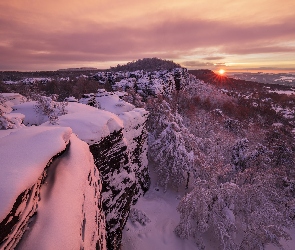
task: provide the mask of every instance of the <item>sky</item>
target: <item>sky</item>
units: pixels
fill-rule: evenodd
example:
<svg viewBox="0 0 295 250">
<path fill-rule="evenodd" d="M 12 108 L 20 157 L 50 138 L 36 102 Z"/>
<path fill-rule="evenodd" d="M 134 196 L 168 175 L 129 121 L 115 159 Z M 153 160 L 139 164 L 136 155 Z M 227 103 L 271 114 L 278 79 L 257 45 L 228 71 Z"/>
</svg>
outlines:
<svg viewBox="0 0 295 250">
<path fill-rule="evenodd" d="M 143 58 L 156 57 L 174 61 L 189 69 L 200 69 L 204 68 L 215 70 L 222 68 L 227 71 L 272 72 L 295 72 L 295 0 L 289 0 L 177 0 L 114 0 L 110 1 L 102 0 L 52 0 L 48 1 L 40 0 L 0 0 L 0 70 L 18 70 L 23 71 L 56 70 L 61 68 L 82 67 L 93 67 L 101 69 L 107 69 L 112 66 Z"/>
</svg>

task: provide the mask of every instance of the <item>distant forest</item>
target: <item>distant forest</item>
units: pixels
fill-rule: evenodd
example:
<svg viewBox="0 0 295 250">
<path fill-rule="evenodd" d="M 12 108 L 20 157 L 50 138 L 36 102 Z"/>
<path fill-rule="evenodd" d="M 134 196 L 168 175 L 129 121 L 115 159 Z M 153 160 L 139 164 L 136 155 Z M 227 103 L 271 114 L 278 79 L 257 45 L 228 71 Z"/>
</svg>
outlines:
<svg viewBox="0 0 295 250">
<path fill-rule="evenodd" d="M 180 68 L 182 67 L 178 64 L 174 63 L 173 61 L 165 60 L 157 58 L 145 58 L 134 61 L 126 63 L 128 64 L 122 65 L 119 64 L 115 67 L 110 67 L 111 71 L 131 71 L 142 70 L 151 71 L 162 70 L 167 69 L 167 70 L 175 68 Z"/>
</svg>

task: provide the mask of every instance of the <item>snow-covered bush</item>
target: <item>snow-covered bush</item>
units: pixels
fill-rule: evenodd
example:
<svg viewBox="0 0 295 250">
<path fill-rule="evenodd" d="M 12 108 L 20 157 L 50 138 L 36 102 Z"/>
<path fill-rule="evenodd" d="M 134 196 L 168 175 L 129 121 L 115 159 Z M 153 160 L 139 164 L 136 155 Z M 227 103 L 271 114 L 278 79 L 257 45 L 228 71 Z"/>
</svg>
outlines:
<svg viewBox="0 0 295 250">
<path fill-rule="evenodd" d="M 5 101 L 6 101 L 0 94 L 0 129 L 7 129 L 8 125 L 8 123 L 7 119 L 3 116 L 4 112 L 2 109 L 3 108 L 4 110 Z"/>
<path fill-rule="evenodd" d="M 144 226 L 148 223 L 152 221 L 148 218 L 148 217 L 144 212 L 140 210 L 135 208 L 131 208 L 129 216 L 129 220 L 130 219 L 132 223 L 138 222 L 143 226 Z"/>
<path fill-rule="evenodd" d="M 24 116 L 20 115 L 11 116 L 8 114 L 1 114 L 1 111 L 0 113 L 0 129 L 14 129 L 19 128 L 25 126 L 22 124 Z"/>
<path fill-rule="evenodd" d="M 126 91 L 127 95 L 123 96 L 123 98 L 122 99 L 127 102 L 132 104 L 136 107 L 140 108 L 144 108 L 145 104 L 144 105 L 143 99 L 135 90 L 134 88 L 130 88 L 126 89 Z"/>
<path fill-rule="evenodd" d="M 40 113 L 45 115 L 48 116 L 50 123 L 53 124 L 53 125 L 58 123 L 58 117 L 67 113 L 66 108 L 66 107 L 68 103 L 66 102 L 57 102 L 53 99 L 57 99 L 56 98 L 54 95 L 51 99 L 51 97 L 42 96 L 37 94 L 33 96 L 35 97 L 33 98 L 37 101 L 37 105 L 35 107 L 37 112 L 41 112 Z"/>
<path fill-rule="evenodd" d="M 25 126 L 22 124 L 24 116 L 20 114 L 15 114 L 13 115 L 7 114 L 7 110 L 11 110 L 11 107 L 8 107 L 6 103 L 8 101 L 4 96 L 0 95 L 0 129 L 14 129 L 19 128 Z"/>
<path fill-rule="evenodd" d="M 228 131 L 233 133 L 238 134 L 241 132 L 242 128 L 242 127 L 241 123 L 237 120 L 231 119 L 229 118 L 224 121 L 224 126 Z"/>
</svg>

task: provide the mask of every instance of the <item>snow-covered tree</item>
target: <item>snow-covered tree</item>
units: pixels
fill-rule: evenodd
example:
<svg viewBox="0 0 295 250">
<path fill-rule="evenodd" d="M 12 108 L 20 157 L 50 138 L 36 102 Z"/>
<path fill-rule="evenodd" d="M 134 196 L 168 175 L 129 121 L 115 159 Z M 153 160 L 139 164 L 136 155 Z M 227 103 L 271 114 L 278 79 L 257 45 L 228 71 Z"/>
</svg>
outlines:
<svg viewBox="0 0 295 250">
<path fill-rule="evenodd" d="M 174 118 L 172 110 L 170 107 L 169 103 L 165 100 L 162 98 L 164 97 L 159 95 L 157 98 L 149 98 L 147 101 L 147 109 L 150 113 L 148 123 L 148 128 L 150 132 L 150 135 L 155 138 L 166 128 L 169 123 L 174 121 Z"/>
<path fill-rule="evenodd" d="M 247 162 L 248 158 L 247 151 L 249 142 L 248 139 L 244 138 L 238 140 L 233 147 L 232 152 L 232 157 L 231 161 L 236 171 L 242 171 L 246 169 L 247 167 Z"/>
<path fill-rule="evenodd" d="M 232 183 L 227 183 L 219 185 L 202 180 L 196 181 L 194 189 L 182 199 L 178 207 L 181 217 L 179 225 L 176 227 L 175 231 L 178 236 L 185 239 L 191 237 L 195 238 L 196 242 L 201 249 L 205 249 L 201 239 L 202 234 L 209 230 L 210 227 L 220 243 L 220 249 L 229 250 L 236 249 L 235 237 L 236 231 L 235 220 L 235 216 L 233 212 L 235 202 L 237 194 L 238 186 Z"/>
<path fill-rule="evenodd" d="M 235 181 L 238 183 L 230 182 L 219 184 L 215 181 L 197 180 L 194 189 L 183 198 L 178 207 L 180 214 L 180 222 L 175 231 L 178 236 L 182 238 L 187 238 L 191 237 L 195 238 L 198 245 L 202 248 L 202 243 L 201 236 L 206 232 L 213 232 L 220 245 L 219 249 L 227 250 L 238 249 L 265 249 L 266 244 L 273 244 L 280 247 L 280 239 L 291 239 L 285 229 L 292 225 L 292 217 L 295 213 L 287 207 L 288 202 L 282 190 L 278 190 L 275 184 L 277 180 L 276 174 L 264 174 L 261 172 L 256 175 L 246 172 L 251 170 L 247 169 L 243 172 L 239 172 Z M 251 182 L 248 176 L 252 176 Z"/>
<path fill-rule="evenodd" d="M 240 249 L 265 249 L 266 244 L 272 244 L 281 247 L 280 240 L 283 238 L 287 240 L 291 238 L 286 231 L 286 228 L 292 224 L 292 220 L 289 212 L 286 206 L 286 201 L 282 192 L 281 192 L 274 186 L 273 180 L 267 176 L 260 173 L 260 174 L 265 179 L 252 184 L 245 184 L 241 186 L 235 206 L 235 213 L 239 218 L 241 224 L 240 227 L 244 230 L 242 242 L 240 244 Z"/>
<path fill-rule="evenodd" d="M 126 91 L 127 95 L 122 98 L 125 101 L 132 104 L 136 107 L 140 108 L 144 108 L 145 104 L 143 101 L 143 98 L 138 94 L 134 88 L 127 88 Z"/>
<path fill-rule="evenodd" d="M 184 182 L 192 168 L 194 157 L 192 151 L 188 152 L 185 146 L 186 142 L 183 136 L 181 129 L 176 122 L 170 122 L 167 126 L 161 133 L 158 138 L 151 146 L 151 154 L 155 162 L 156 166 L 156 171 L 158 175 L 158 184 L 164 187 L 165 191 L 169 183 L 176 188 L 180 187 Z"/>
</svg>

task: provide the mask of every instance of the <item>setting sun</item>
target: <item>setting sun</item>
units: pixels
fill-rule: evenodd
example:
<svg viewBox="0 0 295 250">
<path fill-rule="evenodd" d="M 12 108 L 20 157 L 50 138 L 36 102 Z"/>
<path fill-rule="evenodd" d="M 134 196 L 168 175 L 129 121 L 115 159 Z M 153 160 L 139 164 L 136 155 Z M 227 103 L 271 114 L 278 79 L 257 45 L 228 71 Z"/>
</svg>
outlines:
<svg viewBox="0 0 295 250">
<path fill-rule="evenodd" d="M 225 72 L 225 70 L 221 69 L 217 72 L 221 75 L 223 75 Z"/>
</svg>

